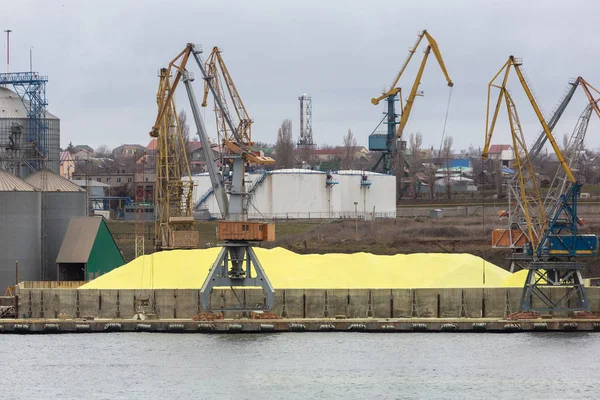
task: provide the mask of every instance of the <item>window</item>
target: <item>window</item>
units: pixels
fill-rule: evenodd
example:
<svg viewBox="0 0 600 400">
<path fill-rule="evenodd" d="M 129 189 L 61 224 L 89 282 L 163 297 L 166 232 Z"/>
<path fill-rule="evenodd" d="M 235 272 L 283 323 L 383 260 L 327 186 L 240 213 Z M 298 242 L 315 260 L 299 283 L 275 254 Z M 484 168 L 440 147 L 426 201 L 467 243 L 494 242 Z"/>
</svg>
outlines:
<svg viewBox="0 0 600 400">
<path fill-rule="evenodd" d="M 119 177 L 120 178 L 116 178 L 116 182 L 119 183 L 121 183 L 121 178 Z"/>
<path fill-rule="evenodd" d="M 111 178 L 109 176 L 107 179 L 106 177 L 106 182 L 109 183 L 110 183 Z"/>
<path fill-rule="evenodd" d="M 128 179 L 127 177 L 127 182 L 130 183 L 132 182 L 132 178 L 130 176 Z"/>
<path fill-rule="evenodd" d="M 101 178 L 96 178 L 97 183 L 98 182 L 101 182 Z"/>
<path fill-rule="evenodd" d="M 249 230 L 249 225 L 243 224 L 242 227 L 242 231 L 244 232 L 248 232 Z"/>
</svg>

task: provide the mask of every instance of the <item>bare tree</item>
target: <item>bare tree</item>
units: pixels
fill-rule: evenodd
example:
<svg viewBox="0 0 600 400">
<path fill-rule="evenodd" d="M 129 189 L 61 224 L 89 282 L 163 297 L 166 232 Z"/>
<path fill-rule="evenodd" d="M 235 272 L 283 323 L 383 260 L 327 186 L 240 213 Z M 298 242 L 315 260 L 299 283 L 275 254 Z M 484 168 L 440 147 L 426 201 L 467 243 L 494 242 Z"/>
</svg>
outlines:
<svg viewBox="0 0 600 400">
<path fill-rule="evenodd" d="M 436 168 L 433 163 L 434 147 L 433 149 L 433 145 L 430 149 L 429 156 L 429 161 L 428 166 L 429 166 L 426 172 L 427 174 L 428 183 L 430 192 L 430 197 L 433 201 L 435 195 L 436 189 L 435 182 L 436 184 Z"/>
<path fill-rule="evenodd" d="M 443 157 L 446 170 L 444 181 L 446 188 L 447 199 L 451 199 L 451 191 L 450 168 L 450 161 L 452 153 L 453 140 L 453 136 L 448 136 L 444 138 L 442 149 L 442 157 Z"/>
<path fill-rule="evenodd" d="M 112 157 L 112 149 L 111 149 L 106 145 L 104 144 L 97 147 L 94 152 L 95 156 L 99 158 L 108 158 Z"/>
<path fill-rule="evenodd" d="M 354 167 L 355 155 L 355 150 L 357 146 L 357 141 L 351 129 L 348 129 L 348 133 L 344 136 L 343 141 L 344 151 L 344 155 L 342 159 L 342 169 L 351 169 Z"/>
<path fill-rule="evenodd" d="M 421 169 L 421 148 L 423 140 L 422 134 L 419 131 L 415 134 L 411 133 L 409 137 L 409 143 L 411 155 L 409 161 L 409 175 L 413 182 L 413 194 L 414 198 L 417 198 L 417 189 L 418 185 L 417 183 L 419 179 L 417 174 Z"/>
<path fill-rule="evenodd" d="M 190 148 L 189 144 L 190 140 L 190 127 L 187 121 L 187 115 L 184 109 L 181 109 L 178 115 L 178 122 L 181 132 L 183 140 L 184 145 L 187 153 L 189 158 Z"/>
<path fill-rule="evenodd" d="M 285 119 L 278 130 L 276 144 L 275 142 L 276 162 L 276 168 L 289 168 L 293 167 L 294 159 L 294 144 L 292 134 L 292 121 L 289 119 Z"/>
</svg>

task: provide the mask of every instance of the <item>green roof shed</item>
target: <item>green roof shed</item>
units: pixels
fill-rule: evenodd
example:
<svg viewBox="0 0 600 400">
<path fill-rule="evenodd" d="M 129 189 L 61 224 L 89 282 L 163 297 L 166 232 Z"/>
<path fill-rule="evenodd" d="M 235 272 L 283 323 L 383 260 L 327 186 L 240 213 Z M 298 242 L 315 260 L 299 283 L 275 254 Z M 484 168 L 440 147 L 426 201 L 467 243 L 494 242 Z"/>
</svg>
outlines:
<svg viewBox="0 0 600 400">
<path fill-rule="evenodd" d="M 125 260 L 105 222 L 103 217 L 73 217 L 70 221 L 58 255 L 56 261 L 59 281 L 88 281 L 108 272 L 125 264 Z"/>
</svg>

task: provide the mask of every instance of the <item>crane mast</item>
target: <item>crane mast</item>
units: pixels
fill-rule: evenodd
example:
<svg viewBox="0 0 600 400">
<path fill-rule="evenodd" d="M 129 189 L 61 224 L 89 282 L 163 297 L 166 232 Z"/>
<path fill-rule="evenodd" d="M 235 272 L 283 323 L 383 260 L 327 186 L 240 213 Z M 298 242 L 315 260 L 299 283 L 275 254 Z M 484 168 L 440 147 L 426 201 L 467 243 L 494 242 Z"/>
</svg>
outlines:
<svg viewBox="0 0 600 400">
<path fill-rule="evenodd" d="M 511 56 L 490 82 L 488 88 L 485 143 L 482 158 L 487 158 L 489 149 L 502 102 L 506 104 L 515 154 L 516 178 L 512 181 L 518 183 L 518 188 L 511 189 L 523 217 L 522 253 L 519 257 L 528 273 L 521 297 L 520 307 L 522 311 L 589 311 L 590 307 L 580 271 L 582 266 L 577 260 L 578 257 L 596 255 L 598 250 L 598 237 L 594 235 L 583 235 L 578 233 L 577 201 L 581 184 L 576 181 L 567 159 L 557 144 L 532 92 L 521 68 L 521 61 Z M 548 212 L 541 197 L 532 162 L 532 158 L 527 149 L 514 102 L 507 88 L 510 69 L 514 69 L 521 85 L 542 127 L 546 139 L 551 145 L 561 166 L 561 172 L 564 176 L 564 181 L 570 186 L 567 192 L 561 194 L 559 199 Z M 491 88 L 499 89 L 498 98 L 490 121 Z M 552 291 L 557 288 L 563 288 L 562 292 Z M 501 83 L 495 83 L 502 74 Z M 493 242 L 498 238 L 493 234 Z M 534 302 L 534 296 L 538 301 Z"/>
<path fill-rule="evenodd" d="M 433 53 L 446 79 L 448 86 L 452 87 L 453 83 L 450 78 L 437 43 L 433 37 L 425 30 L 418 34 L 417 42 L 410 48 L 408 57 L 402 65 L 389 90 L 380 95 L 379 97 L 370 99 L 372 104 L 377 105 L 384 99 L 387 101 L 387 111 L 384 118 L 387 129 L 387 134 L 373 133 L 369 136 L 369 150 L 382 152 L 382 154 L 373 168 L 374 171 L 378 169 L 380 164 L 384 173 L 391 174 L 393 169 L 392 161 L 398 152 L 403 150 L 402 148 L 398 149 L 398 142 L 402 137 L 404 129 L 409 119 L 414 103 L 415 97 L 423 95 L 418 90 L 429 54 Z M 403 74 L 410 61 L 417 50 L 423 38 L 426 38 L 428 45 L 425 50 L 420 66 L 405 105 L 403 105 L 401 95 L 401 89 L 398 85 Z M 400 102 L 401 114 L 400 120 L 398 123 L 395 105 L 396 100 Z M 402 168 L 398 164 L 395 169 Z"/>
<path fill-rule="evenodd" d="M 274 163 L 273 159 L 255 154 L 251 148 L 250 119 L 243 117 L 245 110 L 238 93 L 233 84 L 228 73 L 225 79 L 229 94 L 237 98 L 234 108 L 240 120 L 238 126 L 234 125 L 225 100 L 223 87 L 215 84 L 218 78 L 214 69 L 220 65 L 218 49 L 214 50 L 216 64 L 205 67 L 200 57 L 203 50 L 190 42 L 168 66 L 166 76 L 173 77 L 169 90 L 165 92 L 164 103 L 171 102 L 177 85 L 181 81 L 185 86 L 195 123 L 202 146 L 202 150 L 211 182 L 223 220 L 218 222 L 217 237 L 222 248 L 210 269 L 207 277 L 200 291 L 201 302 L 203 310 L 227 310 L 246 311 L 271 309 L 274 303 L 274 291 L 252 247 L 253 242 L 271 241 L 275 239 L 274 224 L 247 221 L 245 210 L 243 206 L 245 197 L 244 182 L 244 172 L 245 164 L 250 162 L 266 164 Z M 214 97 L 220 139 L 225 153 L 224 160 L 232 166 L 232 176 L 224 178 L 216 165 L 208 133 L 201 115 L 192 84 L 194 77 L 186 68 L 190 56 L 196 61 L 205 83 L 205 97 L 209 91 Z M 211 303 L 211 293 L 215 287 L 244 288 L 262 288 L 264 296 L 263 304 L 247 304 L 244 296 L 235 295 L 240 304 L 223 306 Z M 160 108 L 157 120 L 151 132 L 151 136 L 157 135 L 160 130 L 160 122 L 169 114 L 168 110 Z"/>
<path fill-rule="evenodd" d="M 193 185 L 184 141 L 179 123 L 173 94 L 178 82 L 178 77 L 172 82 L 171 75 L 172 63 L 169 67 L 161 69 L 159 75 L 159 86 L 157 94 L 158 114 L 157 118 L 150 134 L 157 142 L 156 166 L 155 215 L 155 251 L 178 249 L 198 248 L 198 233 L 195 228 L 192 199 Z"/>
</svg>

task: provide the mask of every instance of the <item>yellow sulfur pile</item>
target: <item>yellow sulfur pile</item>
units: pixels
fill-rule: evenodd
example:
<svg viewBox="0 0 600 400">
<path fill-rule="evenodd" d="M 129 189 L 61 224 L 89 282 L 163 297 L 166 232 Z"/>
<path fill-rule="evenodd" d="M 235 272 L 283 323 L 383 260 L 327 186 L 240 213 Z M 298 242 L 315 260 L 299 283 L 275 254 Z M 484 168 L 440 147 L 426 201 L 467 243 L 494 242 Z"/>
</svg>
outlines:
<svg viewBox="0 0 600 400">
<path fill-rule="evenodd" d="M 413 288 L 442 288 L 501 287 L 505 279 L 512 275 L 507 271 L 478 257 L 468 254 L 447 254 L 437 253 L 384 256 L 365 253 L 346 254 L 300 255 L 281 248 L 270 249 L 254 248 L 258 257 L 275 289 L 291 289 L 302 288 L 306 289 Z M 80 289 L 189 289 L 201 287 L 218 253 L 220 248 L 211 249 L 167 251 L 141 257 L 86 284 Z"/>
</svg>

